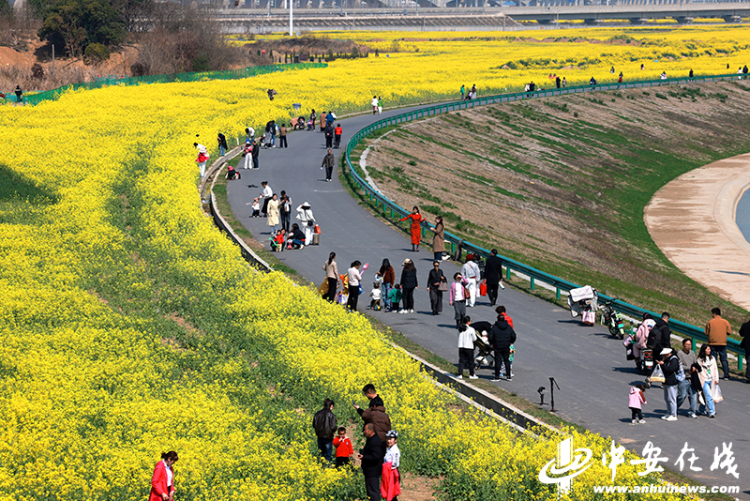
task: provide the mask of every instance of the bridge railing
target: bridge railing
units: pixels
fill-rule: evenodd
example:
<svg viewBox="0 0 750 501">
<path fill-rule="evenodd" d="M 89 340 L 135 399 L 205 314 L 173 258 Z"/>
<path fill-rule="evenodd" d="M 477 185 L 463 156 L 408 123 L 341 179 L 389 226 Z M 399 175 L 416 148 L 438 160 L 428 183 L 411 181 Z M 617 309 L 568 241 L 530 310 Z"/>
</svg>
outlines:
<svg viewBox="0 0 750 501">
<path fill-rule="evenodd" d="M 158 83 L 189 82 L 216 80 L 228 80 L 245 78 L 259 75 L 292 70 L 319 68 L 327 67 L 327 63 L 293 63 L 291 64 L 281 64 L 254 66 L 235 70 L 200 72 L 154 75 L 121 78 L 113 77 L 100 79 L 95 81 L 68 85 L 47 91 L 25 95 L 23 99 L 26 103 L 34 105 L 47 100 L 57 100 L 65 91 L 90 90 L 114 85 L 129 86 Z M 12 92 L 7 95 L 12 96 Z"/>
<path fill-rule="evenodd" d="M 452 102 L 422 108 L 379 120 L 356 132 L 346 145 L 344 162 L 346 171 L 363 195 L 386 217 L 397 218 L 406 217 L 410 212 L 396 204 L 370 185 L 357 171 L 351 160 L 352 151 L 369 135 L 386 128 L 419 119 L 490 104 L 519 101 L 536 98 L 588 92 L 665 86 L 698 82 L 708 82 L 748 78 L 748 75 L 730 74 L 720 75 L 686 77 L 574 86 L 529 92 L 518 92 L 484 97 L 473 100 Z M 530 281 L 530 289 L 534 290 L 537 281 L 555 287 L 557 300 L 561 298 L 561 292 L 581 287 L 577 284 L 549 274 L 508 257 L 500 256 L 505 265 L 508 279 L 512 271 L 528 276 Z M 673 331 L 691 338 L 695 349 L 697 341 L 708 342 L 704 329 L 676 320 L 670 320 L 669 325 Z M 452 254 L 459 248 L 476 253 L 486 258 L 490 255 L 489 251 L 458 236 L 446 231 L 445 240 L 451 244 Z M 655 319 L 661 315 L 602 294 L 600 298 L 605 301 L 612 301 L 615 309 L 625 314 L 639 318 L 645 313 L 651 314 Z M 727 349 L 737 354 L 738 368 L 742 370 L 745 352 L 736 340 L 728 339 Z M 423 224 L 423 234 L 433 225 Z"/>
</svg>

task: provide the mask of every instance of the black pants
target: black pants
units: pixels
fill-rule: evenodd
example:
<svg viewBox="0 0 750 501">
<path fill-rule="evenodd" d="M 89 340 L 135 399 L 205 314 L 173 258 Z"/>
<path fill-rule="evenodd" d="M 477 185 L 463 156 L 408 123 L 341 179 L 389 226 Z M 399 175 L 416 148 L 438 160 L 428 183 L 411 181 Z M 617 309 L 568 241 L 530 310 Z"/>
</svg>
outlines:
<svg viewBox="0 0 750 501">
<path fill-rule="evenodd" d="M 343 466 L 349 466 L 350 462 L 350 458 L 348 457 L 336 457 L 336 463 L 335 461 L 336 467 L 337 468 L 339 468 Z"/>
<path fill-rule="evenodd" d="M 723 372 L 725 378 L 730 378 L 729 366 L 727 356 L 727 349 L 726 345 L 721 346 L 719 345 L 710 345 L 711 348 L 718 367 L 720 360 Z"/>
<path fill-rule="evenodd" d="M 498 297 L 498 293 L 499 283 L 492 284 L 487 281 L 487 294 L 490 301 L 491 306 L 495 305 Z"/>
<path fill-rule="evenodd" d="M 372 501 L 381 501 L 380 481 L 381 482 L 380 476 L 369 476 L 365 475 L 365 485 L 368 497 Z"/>
<path fill-rule="evenodd" d="M 341 140 L 341 135 L 335 135 L 334 147 L 339 149 Z"/>
<path fill-rule="evenodd" d="M 510 368 L 510 350 L 511 349 L 507 348 L 503 350 L 494 349 L 495 365 L 495 379 L 500 379 L 500 365 L 499 361 L 502 360 L 505 368 Z M 506 371 L 507 373 L 507 378 L 510 379 L 510 371 Z"/>
<path fill-rule="evenodd" d="M 469 371 L 471 376 L 474 376 L 474 350 L 466 348 L 459 348 L 459 366 L 458 364 L 459 375 L 463 375 L 464 368 L 467 367 Z"/>
<path fill-rule="evenodd" d="M 291 216 L 291 212 L 287 212 L 287 213 L 282 212 L 280 215 L 281 223 L 282 228 L 287 232 L 289 232 L 290 226 Z"/>
<path fill-rule="evenodd" d="M 355 311 L 357 310 L 357 306 L 359 293 L 359 285 L 349 287 L 349 292 L 347 304 L 350 310 Z"/>
<path fill-rule="evenodd" d="M 280 141 L 280 148 L 287 148 L 288 146 L 287 141 L 287 137 L 285 136 L 281 136 L 279 137 Z"/>
<path fill-rule="evenodd" d="M 414 309 L 414 288 L 403 288 L 403 294 L 404 310 L 410 310 Z"/>
<path fill-rule="evenodd" d="M 643 419 L 642 410 L 637 408 L 630 407 L 631 411 L 631 419 L 634 420 L 641 420 Z"/>
<path fill-rule="evenodd" d="M 332 137 L 327 135 L 326 138 L 326 148 L 332 148 L 333 144 L 333 139 Z"/>
<path fill-rule="evenodd" d="M 327 278 L 328 282 L 328 292 L 323 297 L 330 302 L 334 302 L 335 300 L 338 278 Z"/>
<path fill-rule="evenodd" d="M 332 173 L 333 169 L 332 167 L 327 167 L 325 168 L 326 176 L 326 180 L 331 180 Z"/>
<path fill-rule="evenodd" d="M 432 312 L 434 316 L 442 312 L 442 306 L 443 292 L 438 290 L 439 284 L 437 287 L 433 284 L 430 289 L 429 294 Z"/>
<path fill-rule="evenodd" d="M 268 198 L 264 198 L 263 204 L 262 207 L 261 212 L 263 215 L 267 215 L 267 212 L 268 204 L 271 198 L 270 197 Z"/>
</svg>

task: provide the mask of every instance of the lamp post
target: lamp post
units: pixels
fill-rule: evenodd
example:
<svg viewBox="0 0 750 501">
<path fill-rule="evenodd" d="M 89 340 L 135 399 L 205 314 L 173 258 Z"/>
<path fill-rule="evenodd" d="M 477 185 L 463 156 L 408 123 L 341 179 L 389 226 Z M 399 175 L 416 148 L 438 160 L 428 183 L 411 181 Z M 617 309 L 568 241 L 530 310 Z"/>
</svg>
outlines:
<svg viewBox="0 0 750 501">
<path fill-rule="evenodd" d="M 289 3 L 289 37 L 293 36 L 293 6 L 294 0 L 287 0 Z"/>
</svg>

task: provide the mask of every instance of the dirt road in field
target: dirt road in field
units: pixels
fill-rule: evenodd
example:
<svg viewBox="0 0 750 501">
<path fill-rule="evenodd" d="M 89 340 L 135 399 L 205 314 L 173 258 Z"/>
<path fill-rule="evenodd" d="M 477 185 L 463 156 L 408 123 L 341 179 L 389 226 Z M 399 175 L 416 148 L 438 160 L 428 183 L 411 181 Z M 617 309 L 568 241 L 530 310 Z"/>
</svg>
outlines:
<svg viewBox="0 0 750 501">
<path fill-rule="evenodd" d="M 737 205 L 744 192 L 750 187 L 750 153 L 715 162 L 687 173 L 670 182 L 657 192 L 645 210 L 644 220 L 655 243 L 674 264 L 689 276 L 724 298 L 750 310 L 750 243 L 746 240 L 735 222 Z"/>
</svg>

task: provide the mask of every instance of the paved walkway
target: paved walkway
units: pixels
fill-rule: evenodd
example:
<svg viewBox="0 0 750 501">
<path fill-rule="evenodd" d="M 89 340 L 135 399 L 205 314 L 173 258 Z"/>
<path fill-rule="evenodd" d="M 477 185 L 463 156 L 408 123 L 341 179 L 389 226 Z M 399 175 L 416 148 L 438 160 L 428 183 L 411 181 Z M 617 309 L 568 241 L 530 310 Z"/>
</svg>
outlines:
<svg viewBox="0 0 750 501">
<path fill-rule="evenodd" d="M 656 193 L 645 210 L 645 222 L 655 243 L 676 266 L 690 277 L 731 302 L 750 310 L 750 245 L 735 222 L 738 203 L 750 184 L 750 153 L 722 160 L 688 172 L 668 183 Z"/>
<path fill-rule="evenodd" d="M 533 402 L 539 402 L 538 387 L 549 386 L 549 377 L 555 377 L 562 390 L 555 392 L 555 402 L 560 416 L 618 441 L 640 455 L 647 440 L 662 448 L 673 467 L 686 440 L 696 449 L 703 472 L 683 472 L 709 485 L 741 485 L 746 492 L 740 497 L 750 500 L 750 441 L 745 425 L 750 409 L 750 386 L 734 381 L 722 383 L 726 401 L 718 406 L 717 419 L 688 419 L 682 412 L 678 421 L 669 423 L 658 418 L 666 412 L 661 389 L 648 390 L 644 425 L 631 426 L 627 400 L 630 383 L 642 381 L 632 362 L 627 362 L 621 342 L 610 337 L 602 326 L 584 327 L 561 308 L 508 287 L 500 293 L 499 303 L 506 306 L 515 323 L 518 338 L 513 382 L 501 381 L 498 385 Z M 380 311 L 368 313 L 443 358 L 457 362 L 456 332 L 452 308 L 444 300 L 444 312 L 436 317 L 431 315 L 425 284 L 431 261 L 431 248 L 412 254 L 409 238 L 375 218 L 343 189 L 335 175 L 332 183 L 326 183 L 320 165 L 325 154 L 323 134 L 317 131 L 290 133 L 288 149 L 263 150 L 260 155 L 260 170 L 242 171 L 242 181 L 229 183 L 228 192 L 229 202 L 236 216 L 257 239 L 267 244 L 270 233 L 265 219 L 251 218 L 250 201 L 259 194 L 261 181 L 266 180 L 275 192 L 286 191 L 292 196 L 295 206 L 308 201 L 322 230 L 321 245 L 277 254 L 281 261 L 318 285 L 324 277 L 322 267 L 330 251 L 335 251 L 341 274 L 354 259 L 371 265 L 363 280 L 364 295 L 360 299 L 360 311 L 365 312 L 372 279 L 383 258 L 388 258 L 399 276 L 404 258 L 413 258 L 418 271 L 419 287 L 415 292 L 415 313 L 406 315 Z M 720 471 L 710 471 L 714 446 L 721 440 L 732 443 L 741 479 L 736 480 Z M 388 115 L 379 116 L 365 115 L 342 120 L 344 140 L 374 120 Z M 473 320 L 494 320 L 495 314 L 483 297 L 476 307 L 468 311 Z M 459 267 L 446 261 L 442 266 L 446 276 L 451 276 Z M 491 379 L 491 370 L 483 369 L 478 372 L 481 378 Z M 343 150 L 335 150 L 337 162 Z"/>
</svg>

